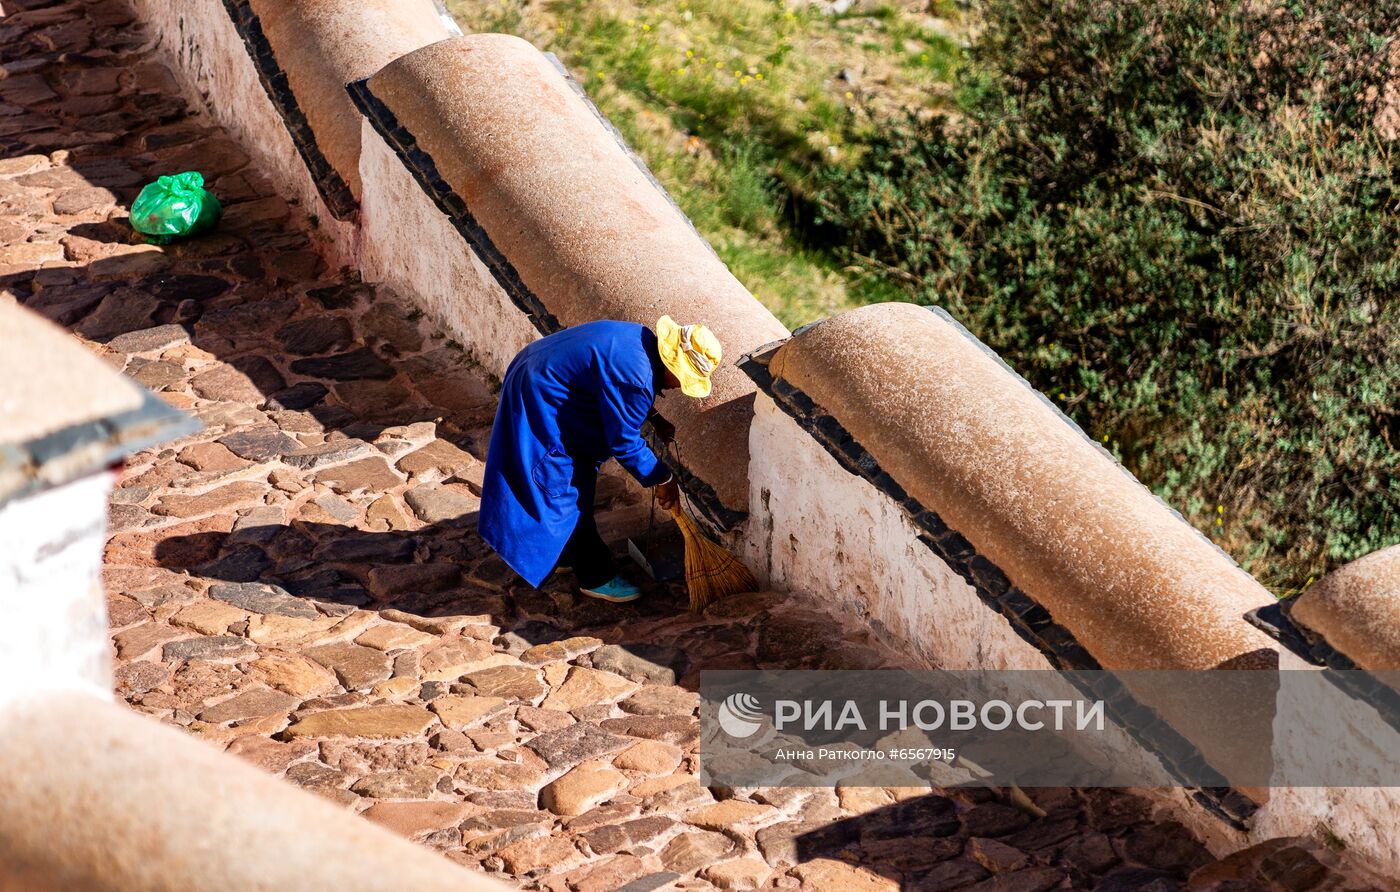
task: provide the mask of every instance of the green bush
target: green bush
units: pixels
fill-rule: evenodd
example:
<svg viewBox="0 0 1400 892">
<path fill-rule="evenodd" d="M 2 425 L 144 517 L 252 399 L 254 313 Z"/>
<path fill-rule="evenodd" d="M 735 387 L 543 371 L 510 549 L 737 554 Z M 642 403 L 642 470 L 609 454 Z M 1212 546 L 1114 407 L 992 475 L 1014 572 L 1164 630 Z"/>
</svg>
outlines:
<svg viewBox="0 0 1400 892">
<path fill-rule="evenodd" d="M 873 277 L 900 284 L 909 299 L 945 306 L 1120 457 L 1131 470 L 1278 592 L 1287 594 L 1335 564 L 1400 540 L 1400 234 L 1393 118 L 1400 103 L 1400 7 L 1368 0 L 1312 0 L 1284 5 L 1238 0 L 987 0 L 984 30 L 958 74 L 959 113 L 882 129 L 853 164 L 823 171 L 817 191 L 824 232 L 842 232 L 846 256 Z"/>
</svg>

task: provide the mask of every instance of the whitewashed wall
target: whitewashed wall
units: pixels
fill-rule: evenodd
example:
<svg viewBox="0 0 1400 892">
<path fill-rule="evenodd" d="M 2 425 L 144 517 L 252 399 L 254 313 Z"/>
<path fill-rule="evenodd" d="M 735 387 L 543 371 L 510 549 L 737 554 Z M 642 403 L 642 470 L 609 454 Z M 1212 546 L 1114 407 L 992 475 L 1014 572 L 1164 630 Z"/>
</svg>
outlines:
<svg viewBox="0 0 1400 892">
<path fill-rule="evenodd" d="M 1342 839 L 1348 848 L 1370 858 L 1378 869 L 1390 876 L 1400 876 L 1400 788 L 1320 787 L 1278 787 L 1271 788 L 1269 801 L 1255 816 L 1249 832 L 1252 843 L 1282 836 Z M 1359 709 L 1349 712 L 1344 721 L 1318 711 L 1316 703 L 1284 700 L 1274 726 L 1282 748 L 1324 748 L 1329 758 L 1342 762 L 1349 760 L 1370 760 L 1373 765 L 1396 759 L 1400 749 L 1400 735 L 1371 710 Z M 1286 650 L 1280 664 L 1285 671 L 1319 671 Z"/>
<path fill-rule="evenodd" d="M 944 669 L 1051 669 L 1041 652 L 1016 634 L 1004 619 L 983 603 L 972 587 L 918 539 L 918 532 L 900 506 L 869 483 L 842 468 L 828 452 L 765 394 L 758 394 L 750 437 L 750 514 L 741 544 L 745 558 L 769 586 L 836 603 L 841 612 L 864 619 L 886 643 L 911 657 L 911 664 Z M 1141 791 L 1192 829 L 1215 854 L 1221 856 L 1245 846 L 1245 838 L 1190 800 L 1182 790 L 1167 788 Z M 1126 738 L 1115 737 L 1104 745 L 1120 757 L 1147 760 Z"/>
<path fill-rule="evenodd" d="M 151 28 L 189 99 L 213 117 L 256 162 L 257 168 L 271 176 L 280 194 L 317 223 L 310 231 L 333 269 L 353 264 L 358 247 L 358 230 L 352 221 L 337 221 L 327 209 L 282 120 L 259 80 L 257 69 L 221 0 L 132 0 L 139 19 Z"/>
<path fill-rule="evenodd" d="M 540 335 L 529 320 L 514 304 L 448 218 L 444 215 L 368 120 L 363 121 L 359 172 L 362 184 L 360 251 L 357 258 L 363 280 L 390 285 L 398 293 L 407 296 L 437 324 L 455 338 L 485 370 L 499 379 L 517 352 Z"/>
<path fill-rule="evenodd" d="M 1049 669 L 1048 660 L 983 603 L 973 588 L 928 548 L 900 506 L 865 481 L 842 468 L 828 452 L 765 394 L 758 394 L 750 437 L 750 514 L 743 543 L 746 560 L 772 587 L 810 593 L 836 602 L 845 613 L 865 618 L 885 639 L 932 669 Z"/>
<path fill-rule="evenodd" d="M 100 577 L 106 525 L 107 500 L 115 475 L 104 471 L 0 505 L 0 628 L 0 713 L 8 701 L 40 690 L 81 690 L 111 698 L 112 685 L 106 615 Z M 0 737 L 8 725 L 0 716 Z"/>
</svg>

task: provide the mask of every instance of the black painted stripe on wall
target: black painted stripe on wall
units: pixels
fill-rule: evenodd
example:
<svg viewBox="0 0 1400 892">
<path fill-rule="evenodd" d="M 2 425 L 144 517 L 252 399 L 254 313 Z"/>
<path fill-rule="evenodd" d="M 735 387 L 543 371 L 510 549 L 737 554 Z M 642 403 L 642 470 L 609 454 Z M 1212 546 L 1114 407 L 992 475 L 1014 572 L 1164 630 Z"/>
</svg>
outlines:
<svg viewBox="0 0 1400 892">
<path fill-rule="evenodd" d="M 1001 615 L 1018 635 L 1042 654 L 1053 667 L 1064 670 L 1099 670 L 1103 668 L 1067 628 L 1056 623 L 1048 610 L 1010 582 L 1008 576 L 938 515 L 906 492 L 840 422 L 802 391 L 770 372 L 770 361 L 785 341 L 767 345 L 743 357 L 738 364 L 763 391 L 848 472 L 862 479 L 897 504 L 917 530 L 919 540 L 945 564 L 964 579 L 986 606 Z M 1116 721 L 1151 752 L 1191 752 L 1195 749 L 1151 710 L 1121 692 L 1105 705 Z M 1242 830 L 1259 805 L 1230 787 L 1201 788 L 1185 785 L 1194 800 L 1230 826 Z M 1165 768 L 1176 780 L 1202 776 L 1200 763 L 1187 768 L 1162 761 Z M 1098 697 L 1104 692 L 1086 691 Z"/>
<path fill-rule="evenodd" d="M 1322 668 L 1324 678 L 1352 698 L 1368 704 L 1393 728 L 1400 732 L 1400 693 L 1385 683 L 1386 679 L 1369 673 L 1318 633 L 1294 619 L 1292 614 L 1293 598 L 1260 607 L 1246 614 L 1247 621 L 1311 664 Z"/>
<path fill-rule="evenodd" d="M 419 146 L 414 135 L 399 122 L 393 112 L 371 92 L 367 78 L 347 84 L 347 89 L 355 105 L 397 155 L 425 192 L 448 218 L 501 286 L 511 301 L 541 334 L 547 335 L 562 330 L 563 326 L 523 281 L 511 262 L 498 248 L 470 211 L 465 202 L 443 178 L 433 158 Z"/>
<path fill-rule="evenodd" d="M 356 106 L 400 159 L 427 195 L 451 222 L 479 259 L 488 269 L 511 301 L 542 335 L 553 334 L 564 327 L 522 279 L 518 271 L 472 214 L 466 203 L 443 178 L 434 161 L 386 105 L 373 95 L 366 78 L 346 85 Z M 671 470 L 707 522 L 721 531 L 729 530 L 748 515 L 724 505 L 711 485 L 696 475 L 665 450 L 664 445 L 648 429 L 648 441 Z"/>
<path fill-rule="evenodd" d="M 338 220 L 348 219 L 357 211 L 358 204 L 346 180 L 331 165 L 319 148 L 314 134 L 291 89 L 286 74 L 278 63 L 257 17 L 246 0 L 224 0 L 224 5 L 251 58 L 266 93 L 281 118 L 327 209 Z"/>
<path fill-rule="evenodd" d="M 0 445 L 0 504 L 69 483 L 78 478 L 110 467 L 136 451 L 197 432 L 203 427 L 195 417 L 173 409 L 153 393 L 142 389 L 141 404 L 132 409 L 74 424 L 23 442 Z"/>
<path fill-rule="evenodd" d="M 847 471 L 862 478 L 897 504 L 918 531 L 919 540 L 968 583 L 987 606 L 1003 616 L 1020 637 L 1040 651 L 1056 669 L 1095 670 L 1103 667 L 1080 645 L 1069 630 L 1055 623 L 1047 610 L 1013 585 L 1000 568 L 978 553 L 969 541 L 902 488 L 843 426 L 802 391 L 770 373 L 769 364 L 779 345 L 768 345 L 742 358 L 739 365 L 760 388 Z"/>
</svg>

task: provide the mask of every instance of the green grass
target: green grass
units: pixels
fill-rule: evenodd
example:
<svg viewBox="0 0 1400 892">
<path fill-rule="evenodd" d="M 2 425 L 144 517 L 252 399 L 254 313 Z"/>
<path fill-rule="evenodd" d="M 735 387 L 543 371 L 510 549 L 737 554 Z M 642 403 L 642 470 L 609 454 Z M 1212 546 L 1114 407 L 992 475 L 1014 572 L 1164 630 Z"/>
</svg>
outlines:
<svg viewBox="0 0 1400 892">
<path fill-rule="evenodd" d="M 850 307 L 895 296 L 892 289 L 865 273 L 842 265 L 830 252 L 811 245 L 803 230 L 803 201 L 819 171 L 861 152 L 863 137 L 908 106 L 928 105 L 931 92 L 941 94 L 961 50 L 955 40 L 895 5 L 838 17 L 791 9 L 773 0 L 689 0 L 679 3 L 603 0 L 539 3 L 509 0 L 495 3 L 448 3 L 464 30 L 513 33 L 557 54 L 741 281 L 790 328 Z"/>
<path fill-rule="evenodd" d="M 1400 11 L 1364 0 L 1323 0 L 1274 8 L 1237 0 L 981 0 L 975 49 L 962 50 L 969 28 L 948 5 L 901 1 L 830 16 L 775 0 L 505 0 L 495 3 L 448 0 L 465 29 L 514 33 L 559 56 L 740 280 L 790 328 L 872 300 L 943 304 L 1125 463 L 1130 470 L 1279 594 L 1295 593 L 1325 571 L 1400 538 L 1399 305 L 1393 299 L 1400 272 L 1393 138 L 1377 136 L 1375 103 L 1397 82 L 1385 46 L 1400 30 Z"/>
<path fill-rule="evenodd" d="M 1281 596 L 1291 594 L 1340 564 L 1400 541 L 1400 303 L 1400 166 L 1384 121 L 1395 112 L 1389 92 L 1400 79 L 1400 8 L 1358 0 L 1322 0 L 1279 7 L 1242 0 L 983 0 L 984 29 L 959 76 L 959 117 L 910 119 L 865 139 L 865 152 L 845 167 L 825 167 L 820 204 L 853 260 L 899 283 L 908 300 L 944 305 L 1182 514 Z"/>
</svg>

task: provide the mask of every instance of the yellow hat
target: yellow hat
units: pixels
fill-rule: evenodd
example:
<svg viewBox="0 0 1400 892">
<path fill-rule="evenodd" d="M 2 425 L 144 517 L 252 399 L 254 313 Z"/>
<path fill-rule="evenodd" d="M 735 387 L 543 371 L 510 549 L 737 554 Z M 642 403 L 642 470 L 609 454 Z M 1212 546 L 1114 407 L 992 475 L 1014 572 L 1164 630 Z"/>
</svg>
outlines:
<svg viewBox="0 0 1400 892">
<path fill-rule="evenodd" d="M 679 326 L 669 315 L 663 315 L 657 322 L 656 331 L 659 353 L 663 363 L 680 381 L 682 393 L 699 399 L 711 394 L 710 376 L 721 362 L 722 354 L 720 342 L 708 328 L 701 324 Z"/>
</svg>

